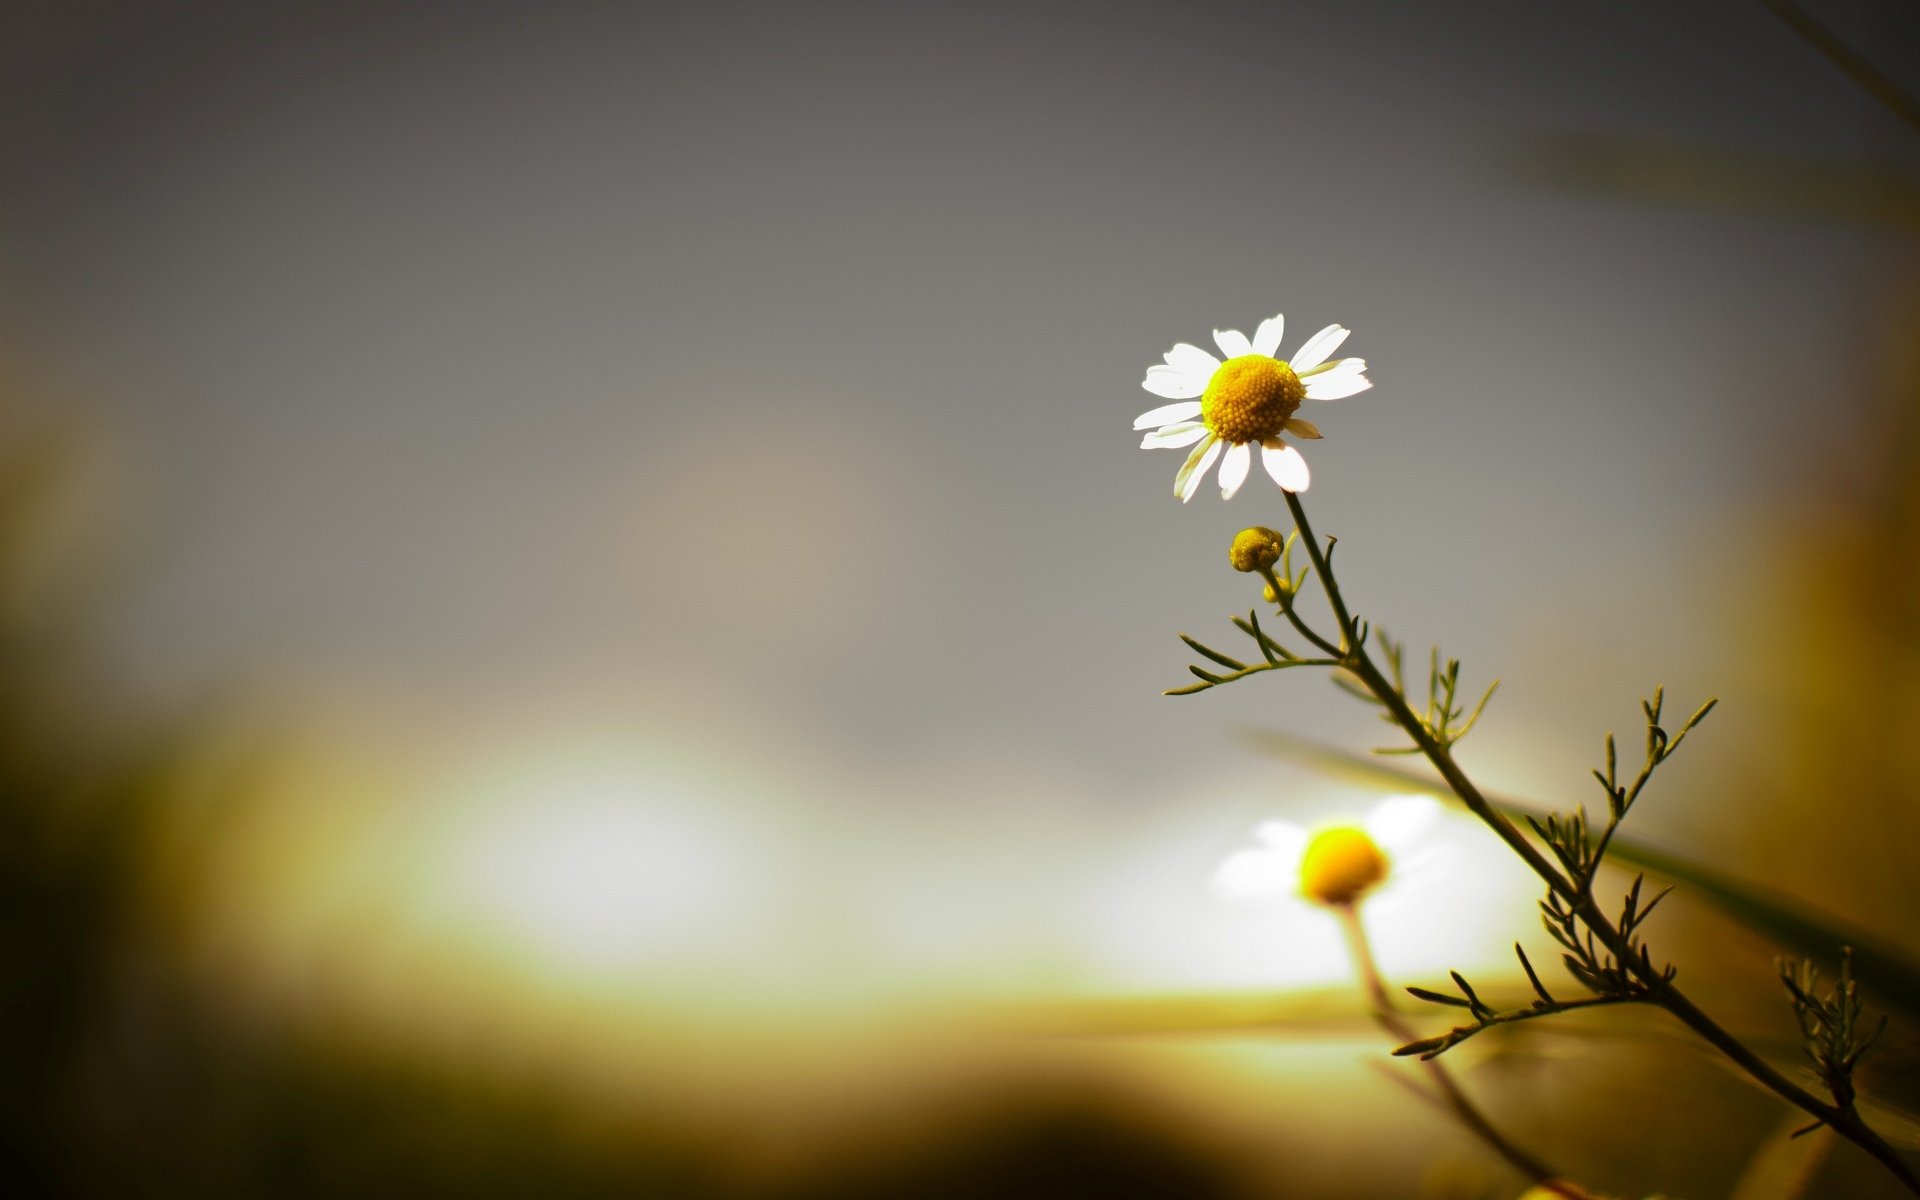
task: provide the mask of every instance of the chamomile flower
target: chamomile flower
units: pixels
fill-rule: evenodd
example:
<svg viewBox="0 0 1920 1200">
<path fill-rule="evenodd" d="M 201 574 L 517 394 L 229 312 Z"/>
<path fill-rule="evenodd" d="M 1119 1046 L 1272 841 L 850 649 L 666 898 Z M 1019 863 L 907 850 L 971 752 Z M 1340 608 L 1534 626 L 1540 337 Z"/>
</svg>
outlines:
<svg viewBox="0 0 1920 1200">
<path fill-rule="evenodd" d="M 1323 436 L 1312 422 L 1295 416 L 1305 399 L 1325 401 L 1346 398 L 1372 386 L 1361 358 L 1330 359 L 1351 332 L 1338 324 L 1328 326 L 1308 340 L 1290 361 L 1276 358 L 1284 330 L 1283 314 L 1261 322 L 1251 340 L 1239 330 L 1215 330 L 1214 337 L 1226 360 L 1188 343 L 1178 344 L 1146 372 L 1143 388 L 1173 402 L 1146 412 L 1134 421 L 1135 430 L 1151 430 L 1142 441 L 1142 448 L 1193 448 L 1175 478 L 1175 493 L 1184 503 L 1197 491 L 1201 479 L 1218 459 L 1222 498 L 1231 499 L 1248 476 L 1254 447 L 1259 447 L 1264 468 L 1284 491 L 1305 492 L 1311 480 L 1306 462 L 1298 450 L 1281 439 L 1284 432 L 1309 441 Z"/>
<path fill-rule="evenodd" d="M 1438 817 L 1438 804 L 1426 796 L 1394 796 L 1380 802 L 1361 823 L 1328 823 L 1311 830 L 1283 819 L 1264 822 L 1253 831 L 1258 846 L 1236 852 L 1223 861 L 1212 877 L 1213 890 L 1231 899 L 1258 900 L 1299 897 L 1329 908 L 1351 905 L 1388 882 L 1397 865 L 1404 869 L 1424 856 L 1421 842 Z"/>
</svg>

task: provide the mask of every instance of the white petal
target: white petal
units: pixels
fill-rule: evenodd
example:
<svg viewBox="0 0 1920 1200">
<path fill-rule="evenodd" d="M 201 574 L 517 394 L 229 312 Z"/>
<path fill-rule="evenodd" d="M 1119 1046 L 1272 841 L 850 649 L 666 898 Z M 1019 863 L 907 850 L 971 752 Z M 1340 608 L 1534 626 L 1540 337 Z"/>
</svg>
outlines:
<svg viewBox="0 0 1920 1200">
<path fill-rule="evenodd" d="M 1141 442 L 1141 448 L 1171 448 L 1188 446 L 1205 435 L 1207 428 L 1203 423 L 1191 422 L 1187 423 L 1170 424 L 1157 431 L 1148 433 Z"/>
<path fill-rule="evenodd" d="M 1305 460 L 1294 447 L 1274 439 L 1263 444 L 1263 464 L 1268 473 L 1283 490 L 1298 493 L 1309 490 L 1310 474 Z"/>
<path fill-rule="evenodd" d="M 1244 334 L 1237 330 L 1214 330 L 1214 339 L 1228 359 L 1253 354 L 1253 346 Z"/>
<path fill-rule="evenodd" d="M 1372 387 L 1372 381 L 1363 376 L 1350 374 L 1335 376 L 1316 376 L 1305 381 L 1307 398 L 1323 401 L 1337 400 L 1349 397 Z"/>
<path fill-rule="evenodd" d="M 1221 451 L 1223 443 L 1210 433 L 1194 449 L 1176 476 L 1175 493 L 1184 503 L 1190 500 L 1197 490 L 1201 480 Z"/>
<path fill-rule="evenodd" d="M 1220 364 L 1219 360 L 1201 348 L 1187 343 L 1176 344 L 1164 357 L 1167 364 L 1198 378 L 1209 380 Z"/>
<path fill-rule="evenodd" d="M 1185 371 L 1174 367 L 1157 364 L 1148 368 L 1145 379 L 1142 385 L 1145 390 L 1167 399 L 1190 399 L 1200 396 L 1205 388 L 1205 380 L 1195 378 Z"/>
<path fill-rule="evenodd" d="M 1233 443 L 1223 456 L 1218 477 L 1223 499 L 1230 500 L 1245 481 L 1251 461 L 1251 452 L 1249 443 Z"/>
<path fill-rule="evenodd" d="M 1255 838 L 1277 853 L 1287 856 L 1294 870 L 1303 858 L 1311 835 L 1305 827 L 1283 819 L 1273 819 L 1260 823 L 1254 830 Z"/>
<path fill-rule="evenodd" d="M 1365 821 L 1365 828 L 1372 838 L 1396 857 L 1406 856 L 1418 849 L 1421 839 L 1437 822 L 1440 814 L 1440 805 L 1430 797 L 1422 795 L 1400 795 L 1386 798 L 1374 808 Z"/>
<path fill-rule="evenodd" d="M 1337 323 L 1326 327 L 1312 337 L 1301 349 L 1290 363 L 1296 374 L 1318 366 L 1326 360 L 1351 333 Z"/>
<path fill-rule="evenodd" d="M 1331 360 L 1311 369 L 1297 371 L 1296 375 L 1304 381 L 1309 378 L 1364 373 L 1367 364 L 1365 358 L 1349 357 Z"/>
<path fill-rule="evenodd" d="M 1284 425 L 1285 431 L 1303 439 L 1312 440 L 1320 440 L 1323 436 L 1317 427 L 1313 422 L 1300 418 L 1289 418 Z"/>
<path fill-rule="evenodd" d="M 1424 841 L 1410 851 L 1395 851 L 1387 847 L 1391 861 L 1391 874 L 1386 886 L 1422 885 L 1454 874 L 1450 868 L 1458 858 L 1457 847 Z"/>
<path fill-rule="evenodd" d="M 1188 400 L 1162 406 L 1144 413 L 1135 419 L 1133 427 L 1136 431 L 1189 420 L 1200 414 L 1201 406 L 1199 402 Z"/>
<path fill-rule="evenodd" d="M 1214 891 L 1222 896 L 1237 900 L 1281 898 L 1290 895 L 1294 889 L 1297 861 L 1289 862 L 1274 851 L 1261 849 L 1247 849 L 1231 854 L 1214 872 L 1210 882 Z"/>
<path fill-rule="evenodd" d="M 1284 327 L 1284 314 L 1278 314 L 1272 318 L 1263 321 L 1257 329 L 1252 341 L 1253 352 L 1270 357 L 1276 357 L 1283 337 Z"/>
</svg>

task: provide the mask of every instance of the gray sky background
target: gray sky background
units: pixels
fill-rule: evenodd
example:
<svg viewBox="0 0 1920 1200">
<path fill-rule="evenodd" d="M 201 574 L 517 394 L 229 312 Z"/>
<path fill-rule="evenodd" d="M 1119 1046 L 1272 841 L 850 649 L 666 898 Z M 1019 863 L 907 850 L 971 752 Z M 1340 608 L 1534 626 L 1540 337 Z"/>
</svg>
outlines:
<svg viewBox="0 0 1920 1200">
<path fill-rule="evenodd" d="M 1288 776 L 1233 745 L 1235 723 L 1269 723 L 1365 745 L 1377 727 L 1324 680 L 1272 679 L 1200 699 L 1162 700 L 1188 661 L 1175 631 L 1218 636 L 1253 597 L 1223 559 L 1235 528 L 1285 519 L 1264 479 L 1224 506 L 1211 485 L 1184 508 L 1170 494 L 1178 453 L 1136 449 L 1141 375 L 1170 345 L 1286 312 L 1289 349 L 1326 322 L 1348 324 L 1377 387 L 1321 412 L 1309 512 L 1334 535 L 1358 606 L 1421 649 L 1433 638 L 1506 687 L 1474 752 L 1495 780 L 1576 795 L 1603 728 L 1630 726 L 1637 696 L 1662 679 L 1684 704 L 1722 685 L 1723 619 L 1755 510 L 1844 458 L 1892 333 L 1882 310 L 1912 242 L 1835 222 L 1666 206 L 1542 185 L 1513 166 L 1516 139 L 1568 131 L 1828 164 L 1920 165 L 1911 134 L 1756 2 L 1613 4 L 8 4 L 0 262 L 18 343 L 37 367 L 104 414 L 132 462 L 125 484 L 141 569 L 113 608 L 107 657 L 130 692 L 164 709 L 226 682 L 375 696 L 421 710 L 650 712 L 728 757 L 800 756 L 879 813 L 1016 802 L 956 793 L 982 759 L 1004 760 L 1087 813 L 1166 812 L 1223 776 L 1282 791 Z M 1822 15 L 1892 63 L 1910 35 L 1872 7 L 1832 5 Z"/>
</svg>

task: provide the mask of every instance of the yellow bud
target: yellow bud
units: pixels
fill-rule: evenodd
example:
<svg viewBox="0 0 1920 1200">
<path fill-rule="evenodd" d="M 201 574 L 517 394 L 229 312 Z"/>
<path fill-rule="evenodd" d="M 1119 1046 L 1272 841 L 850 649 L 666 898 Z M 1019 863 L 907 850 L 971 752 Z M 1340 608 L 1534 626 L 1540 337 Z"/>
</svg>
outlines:
<svg viewBox="0 0 1920 1200">
<path fill-rule="evenodd" d="M 1283 543 L 1282 535 L 1269 528 L 1256 526 L 1244 529 L 1235 535 L 1229 553 L 1230 561 L 1234 569 L 1241 572 L 1251 572 L 1271 567 L 1280 560 Z"/>
<path fill-rule="evenodd" d="M 1300 867 L 1300 890 L 1304 896 L 1326 906 L 1349 905 L 1386 879 L 1389 867 L 1386 855 L 1364 830 L 1350 826 L 1336 826 L 1319 831 L 1309 842 Z"/>
</svg>

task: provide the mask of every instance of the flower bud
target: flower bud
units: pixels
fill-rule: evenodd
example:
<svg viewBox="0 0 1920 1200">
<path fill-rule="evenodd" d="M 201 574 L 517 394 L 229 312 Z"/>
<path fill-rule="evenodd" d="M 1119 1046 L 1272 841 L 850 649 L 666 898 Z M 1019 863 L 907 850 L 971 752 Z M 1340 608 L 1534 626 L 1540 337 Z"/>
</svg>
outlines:
<svg viewBox="0 0 1920 1200">
<path fill-rule="evenodd" d="M 1270 568 L 1280 560 L 1283 544 L 1282 535 L 1269 528 L 1256 526 L 1244 529 L 1235 535 L 1229 553 L 1230 563 L 1237 572 L 1252 572 Z"/>
</svg>

